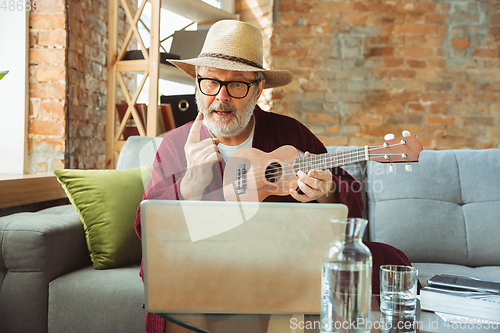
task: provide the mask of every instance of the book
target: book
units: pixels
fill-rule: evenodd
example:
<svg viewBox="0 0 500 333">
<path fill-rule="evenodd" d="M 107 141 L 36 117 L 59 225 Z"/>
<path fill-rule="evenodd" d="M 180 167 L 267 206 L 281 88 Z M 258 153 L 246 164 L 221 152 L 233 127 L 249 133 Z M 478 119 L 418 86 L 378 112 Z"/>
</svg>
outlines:
<svg viewBox="0 0 500 333">
<path fill-rule="evenodd" d="M 148 108 L 146 104 L 136 104 L 136 108 L 142 121 L 142 123 L 145 129 L 147 128 L 147 116 Z"/>
<path fill-rule="evenodd" d="M 127 120 L 124 130 L 122 134 L 123 136 L 123 140 L 126 140 L 130 136 L 136 135 L 140 135 L 136 124 L 131 114 Z M 135 106 L 138 113 L 143 126 L 146 130 L 146 124 L 147 106 L 144 104 L 136 104 Z M 123 103 L 121 104 L 116 104 L 118 114 L 119 122 L 122 122 L 129 104 Z"/>
<path fill-rule="evenodd" d="M 162 134 L 166 132 L 166 125 L 162 110 L 161 106 L 158 106 L 157 115 L 157 136 Z"/>
<path fill-rule="evenodd" d="M 160 104 L 164 120 L 165 126 L 165 131 L 167 132 L 171 130 L 176 128 L 176 122 L 175 122 L 173 113 L 172 108 L 170 104 Z"/>
<path fill-rule="evenodd" d="M 500 321 L 500 295 L 495 293 L 486 292 L 472 291 L 466 289 L 449 287 L 438 287 L 429 285 L 421 289 L 420 294 L 420 301 L 421 309 L 425 310 L 469 317 L 477 319 Z"/>
</svg>

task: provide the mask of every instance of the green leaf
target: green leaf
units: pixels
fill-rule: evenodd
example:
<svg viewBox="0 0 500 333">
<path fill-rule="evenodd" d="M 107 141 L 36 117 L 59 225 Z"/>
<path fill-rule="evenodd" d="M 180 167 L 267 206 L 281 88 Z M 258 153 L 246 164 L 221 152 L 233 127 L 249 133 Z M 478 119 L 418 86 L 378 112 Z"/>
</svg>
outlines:
<svg viewBox="0 0 500 333">
<path fill-rule="evenodd" d="M 6 74 L 10 71 L 0 71 L 0 81 Z"/>
</svg>

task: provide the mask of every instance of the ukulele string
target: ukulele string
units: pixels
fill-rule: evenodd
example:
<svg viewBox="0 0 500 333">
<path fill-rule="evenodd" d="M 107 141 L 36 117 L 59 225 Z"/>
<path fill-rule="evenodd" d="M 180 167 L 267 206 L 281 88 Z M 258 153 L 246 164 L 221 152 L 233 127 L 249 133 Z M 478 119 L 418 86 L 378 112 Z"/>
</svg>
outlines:
<svg viewBox="0 0 500 333">
<path fill-rule="evenodd" d="M 359 147 L 354 149 L 338 152 L 320 154 L 316 155 L 312 155 L 309 157 L 304 157 L 298 158 L 299 160 L 320 158 L 322 161 L 316 161 L 312 163 L 330 163 L 338 158 L 344 162 L 349 159 L 356 155 L 362 155 L 365 159 L 365 147 Z M 388 147 L 382 146 L 369 146 L 368 149 L 369 152 L 374 151 L 380 149 L 386 149 L 393 146 L 402 145 L 402 143 L 396 143 L 398 144 L 389 145 Z M 296 164 L 295 160 L 282 163 L 283 166 L 296 165 L 301 165 L 311 163 L 307 161 L 300 161 Z M 255 168 L 263 168 L 266 164 L 251 164 Z M 370 155 L 370 157 L 376 155 Z M 325 156 L 327 157 L 320 157 Z"/>
<path fill-rule="evenodd" d="M 360 162 L 366 160 L 364 155 L 365 151 L 365 146 L 360 148 L 358 148 L 337 153 L 328 153 L 324 154 L 329 156 L 325 158 L 321 158 L 321 161 L 314 161 L 313 163 L 322 164 L 326 167 L 326 164 L 336 162 L 340 165 L 353 163 L 352 158 L 357 156 L 363 158 L 359 161 L 354 161 L 354 163 Z M 251 177 L 246 177 L 242 182 L 242 186 L 258 178 L 274 178 L 278 175 L 283 174 L 284 177 L 295 174 L 295 170 L 294 165 L 299 165 L 298 169 L 304 169 L 299 166 L 306 167 L 312 163 L 302 162 L 295 163 L 295 161 L 291 161 L 283 163 L 283 167 L 271 168 L 267 171 L 264 171 L 263 175 Z M 370 159 L 383 158 L 386 156 L 398 156 L 401 154 L 370 154 Z M 369 152 L 381 149 L 385 149 L 388 147 L 382 146 L 370 146 L 368 150 Z M 391 145 L 392 146 L 401 145 L 402 143 Z M 309 157 L 322 156 L 320 155 L 313 155 Z M 254 167 L 261 167 L 264 165 L 257 165 Z M 350 163 L 345 163 L 348 159 Z"/>
<path fill-rule="evenodd" d="M 339 161 L 340 160 L 346 160 L 351 159 L 355 156 L 363 155 L 364 158 L 365 147 L 361 148 L 358 148 L 350 150 L 339 152 L 319 154 L 317 155 L 312 155 L 308 157 L 301 157 L 297 159 L 292 161 L 280 162 L 280 164 L 286 167 L 287 166 L 310 164 L 309 160 L 316 164 L 323 163 L 330 163 L 336 159 L 340 157 Z M 264 167 L 267 163 L 265 164 L 252 164 L 253 169 L 259 169 Z M 297 163 L 296 160 L 299 160 Z"/>
<path fill-rule="evenodd" d="M 339 162 L 344 162 L 349 159 L 351 164 L 353 161 L 353 156 L 361 157 L 360 156 L 362 152 L 363 159 L 364 161 L 364 148 L 356 148 L 358 149 L 348 150 L 349 153 L 340 152 L 344 154 L 334 153 L 329 153 L 318 155 L 313 155 L 309 157 L 306 157 L 306 159 L 313 159 L 317 156 L 328 155 L 328 157 L 322 157 L 320 162 L 316 161 L 313 161 L 314 164 L 324 164 L 325 168 L 327 163 Z M 265 169 L 262 176 L 265 178 L 272 178 L 278 175 L 283 174 L 285 177 L 291 174 L 295 174 L 294 166 L 303 166 L 298 168 L 299 170 L 311 164 L 310 162 L 300 162 L 290 161 L 288 162 L 282 163 L 283 167 L 277 167 L 279 168 L 272 167 L 266 171 Z M 254 177 L 245 177 L 246 181 L 250 181 L 261 177 L 256 176 Z M 256 169 L 263 167 L 265 165 L 252 165 L 253 168 Z M 246 185 L 245 181 L 243 181 L 242 185 Z M 340 163 L 337 165 L 344 164 Z"/>
<path fill-rule="evenodd" d="M 258 178 L 273 178 L 281 174 L 285 177 L 290 175 L 295 174 L 295 169 L 292 167 L 296 165 L 306 167 L 306 165 L 301 165 L 309 162 L 298 162 L 297 165 L 294 161 L 283 163 L 283 168 L 270 168 L 269 171 L 265 171 L 263 176 L 259 175 L 252 177 L 246 177 L 244 181 L 242 181 L 242 185 L 245 185 L 249 182 L 257 179 Z M 338 153 L 328 153 L 324 155 L 330 155 L 322 161 L 320 162 L 324 164 L 329 163 L 334 161 L 339 162 L 337 165 L 344 165 L 352 163 L 352 155 L 356 154 L 363 157 L 361 161 L 365 160 L 364 156 L 365 148 L 363 147 Z M 370 154 L 370 159 L 374 158 L 383 157 L 387 155 L 396 156 L 400 154 Z M 369 148 L 369 152 L 375 150 L 388 148 L 383 146 L 371 146 Z M 350 163 L 346 163 L 346 160 L 350 160 Z M 321 156 L 319 155 L 314 155 L 310 157 Z M 399 143 L 392 146 L 398 145 L 402 145 Z M 336 160 L 340 156 L 341 158 L 336 161 Z M 359 161 L 355 161 L 354 163 L 361 162 Z M 260 167 L 263 165 L 258 165 L 256 166 Z M 344 153 L 349 151 L 349 154 Z M 299 167 L 298 169 L 304 169 Z"/>
</svg>

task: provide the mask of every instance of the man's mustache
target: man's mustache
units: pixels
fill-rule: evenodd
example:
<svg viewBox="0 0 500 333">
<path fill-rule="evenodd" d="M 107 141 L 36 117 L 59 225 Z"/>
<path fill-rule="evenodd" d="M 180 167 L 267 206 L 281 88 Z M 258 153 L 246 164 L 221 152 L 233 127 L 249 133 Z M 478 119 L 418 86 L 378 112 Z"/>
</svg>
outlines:
<svg viewBox="0 0 500 333">
<path fill-rule="evenodd" d="M 207 110 L 207 112 L 210 114 L 215 111 L 217 110 L 220 111 L 229 111 L 233 112 L 233 117 L 234 115 L 237 119 L 236 111 L 236 108 L 226 103 L 213 103 Z"/>
</svg>

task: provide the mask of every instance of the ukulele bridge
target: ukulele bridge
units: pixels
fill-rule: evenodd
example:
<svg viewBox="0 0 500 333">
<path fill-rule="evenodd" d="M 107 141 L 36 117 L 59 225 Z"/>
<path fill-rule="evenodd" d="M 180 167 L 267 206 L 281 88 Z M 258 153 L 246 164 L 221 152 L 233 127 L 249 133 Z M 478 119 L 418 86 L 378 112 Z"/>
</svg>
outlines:
<svg viewBox="0 0 500 333">
<path fill-rule="evenodd" d="M 239 164 L 235 171 L 235 182 L 236 190 L 237 194 L 241 194 L 245 193 L 245 184 L 243 180 L 246 173 L 246 171 L 245 164 Z"/>
</svg>

